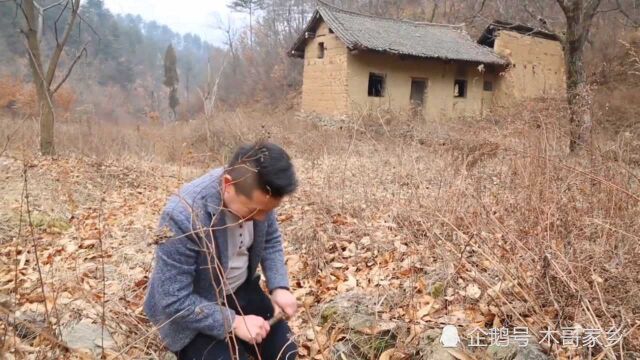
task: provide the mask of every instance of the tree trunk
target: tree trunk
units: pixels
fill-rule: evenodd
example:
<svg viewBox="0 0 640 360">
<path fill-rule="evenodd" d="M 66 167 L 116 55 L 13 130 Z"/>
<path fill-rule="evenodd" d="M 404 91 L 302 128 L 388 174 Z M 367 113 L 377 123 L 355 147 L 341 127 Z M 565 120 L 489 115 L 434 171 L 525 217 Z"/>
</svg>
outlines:
<svg viewBox="0 0 640 360">
<path fill-rule="evenodd" d="M 562 42 L 566 69 L 566 89 L 570 115 L 570 141 L 569 148 L 571 152 L 575 152 L 589 145 L 591 139 L 592 119 L 590 90 L 587 82 L 584 64 L 584 47 L 588 38 L 593 19 L 600 4 L 601 0 L 577 1 L 557 0 L 564 13 L 566 20 L 566 32 Z"/>
<path fill-rule="evenodd" d="M 55 112 L 50 102 L 46 99 L 42 100 L 42 96 L 38 95 L 41 110 L 40 125 L 40 150 L 42 155 L 55 155 L 54 134 Z M 50 95 L 44 95 L 49 98 L 50 100 Z"/>
<path fill-rule="evenodd" d="M 583 58 L 584 54 L 583 45 L 567 42 L 565 46 L 566 81 L 567 91 L 567 99 L 569 107 L 570 127 L 570 139 L 569 148 L 572 153 L 579 150 L 590 143 L 592 124 L 591 101 L 590 91 L 587 84 Z"/>
<path fill-rule="evenodd" d="M 52 96 L 44 76 L 38 35 L 39 31 L 38 28 L 39 14 L 33 0 L 25 0 L 23 5 L 26 17 L 27 25 L 25 31 L 27 42 L 27 47 L 29 62 L 36 91 L 40 113 L 40 150 L 43 155 L 52 155 L 55 153 L 54 140 L 54 129 L 55 115 L 52 100 Z"/>
</svg>

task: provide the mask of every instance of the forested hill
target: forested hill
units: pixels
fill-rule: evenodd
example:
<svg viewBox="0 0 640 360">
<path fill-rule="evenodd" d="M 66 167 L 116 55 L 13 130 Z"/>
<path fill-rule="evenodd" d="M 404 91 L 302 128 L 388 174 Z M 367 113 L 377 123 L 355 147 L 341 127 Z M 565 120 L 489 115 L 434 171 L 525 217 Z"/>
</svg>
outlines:
<svg viewBox="0 0 640 360">
<path fill-rule="evenodd" d="M 180 76 L 180 98 L 186 105 L 187 87 L 193 103 L 198 96 L 197 88 L 206 79 L 208 56 L 221 53 L 210 44 L 193 34 L 182 35 L 155 21 L 145 21 L 140 16 L 115 14 L 105 7 L 102 0 L 82 0 L 81 11 L 82 21 L 76 23 L 62 58 L 58 76 L 63 76 L 71 63 L 85 46 L 87 50 L 78 63 L 71 76 L 69 86 L 75 89 L 81 83 L 83 92 L 74 91 L 77 104 L 92 104 L 95 110 L 116 118 L 156 111 L 166 103 L 166 89 L 163 85 L 163 59 L 166 48 L 170 43 L 176 49 Z M 16 13 L 16 4 L 11 2 L 0 2 L 0 77 L 16 77 L 26 83 L 30 78 L 23 36 L 18 32 L 19 23 L 23 17 Z M 41 47 L 46 54 L 55 46 L 56 20 L 63 10 L 61 6 L 55 6 L 45 12 Z M 57 28 L 62 30 L 69 12 L 63 11 Z M 45 7 L 57 2 L 48 0 L 39 2 Z"/>
<path fill-rule="evenodd" d="M 205 42 L 197 35 L 180 35 L 163 25 L 130 15 L 115 15 L 105 8 L 103 0 L 81 0 L 81 21 L 77 22 L 62 56 L 57 75 L 58 79 L 65 75 L 70 64 L 86 45 L 87 50 L 75 67 L 64 93 L 57 94 L 54 100 L 65 104 L 68 111 L 75 118 L 89 118 L 104 121 L 121 120 L 174 120 L 168 105 L 169 89 L 164 86 L 164 55 L 169 43 L 176 49 L 179 103 L 177 113 L 178 120 L 193 119 L 204 112 L 201 91 L 221 76 L 215 103 L 217 107 L 234 109 L 246 106 L 295 108 L 302 82 L 302 61 L 286 56 L 290 47 L 303 30 L 316 5 L 315 0 L 281 0 L 227 1 L 233 12 L 246 12 L 247 3 L 254 7 L 253 18 L 249 22 L 211 16 L 211 31 L 216 31 L 224 39 L 219 48 Z M 627 68 L 634 65 L 640 33 L 634 19 L 640 15 L 640 8 L 634 0 L 603 0 L 599 14 L 594 18 L 585 53 L 585 65 L 590 83 L 598 85 L 594 101 L 610 123 L 636 121 L 635 102 L 626 100 L 636 95 L 635 78 L 629 78 Z M 556 0 L 539 0 L 534 12 L 520 1 L 512 0 L 499 1 L 381 0 L 326 0 L 339 7 L 371 15 L 446 24 L 462 24 L 475 39 L 494 18 L 538 26 L 542 20 L 559 33 L 563 33 L 566 22 Z M 17 31 L 24 16 L 16 13 L 16 1 L 0 1 L 0 109 L 18 93 L 24 100 L 20 110 L 23 114 L 34 110 L 36 101 L 23 36 Z M 55 23 L 61 13 L 59 30 L 63 28 L 70 11 L 58 5 L 45 12 L 41 49 L 49 54 L 55 45 Z M 43 7 L 58 3 L 54 0 L 38 0 Z"/>
</svg>

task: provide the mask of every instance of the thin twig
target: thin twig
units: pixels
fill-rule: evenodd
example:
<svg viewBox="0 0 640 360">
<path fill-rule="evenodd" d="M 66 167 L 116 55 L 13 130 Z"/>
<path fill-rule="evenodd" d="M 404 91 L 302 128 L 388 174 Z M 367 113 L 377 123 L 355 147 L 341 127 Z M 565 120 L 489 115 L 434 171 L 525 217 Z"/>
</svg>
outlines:
<svg viewBox="0 0 640 360">
<path fill-rule="evenodd" d="M 314 326 L 314 322 L 312 320 L 310 313 L 310 311 L 306 303 L 302 303 L 305 309 L 305 313 L 307 317 L 308 322 L 311 327 L 315 340 L 320 352 L 320 354 L 323 360 L 326 360 L 326 358 L 323 351 L 322 352 L 323 347 L 320 343 L 319 338 Z"/>
<path fill-rule="evenodd" d="M 47 326 L 51 328 L 51 324 L 48 307 L 44 281 L 38 253 L 38 247 L 37 242 L 35 238 L 35 233 L 34 226 L 32 221 L 30 208 L 28 188 L 28 180 L 27 165 L 25 162 L 23 170 L 24 181 L 25 195 L 25 199 L 27 214 L 29 225 L 31 238 L 35 256 L 36 264 L 37 268 L 43 297 L 43 301 Z"/>
<path fill-rule="evenodd" d="M 543 159 L 555 164 L 566 169 L 573 171 L 586 177 L 599 182 L 603 184 L 611 187 L 623 193 L 640 202 L 640 196 L 634 194 L 620 186 L 588 172 L 571 166 L 561 162 L 553 159 L 547 156 L 533 154 L 513 148 L 509 150 L 528 156 Z"/>
<path fill-rule="evenodd" d="M 18 124 L 14 130 L 9 134 L 6 137 L 6 141 L 0 151 L 0 157 L 6 152 L 11 142 L 11 141 L 20 128 L 22 124 Z"/>
<path fill-rule="evenodd" d="M 16 317 L 16 313 L 18 301 L 19 289 L 18 281 L 19 279 L 19 272 L 18 274 L 19 267 L 18 252 L 20 240 L 22 236 L 23 214 L 23 210 L 24 200 L 26 189 L 26 182 L 25 182 L 22 189 L 20 207 L 19 214 L 19 219 L 18 232 L 17 237 L 15 241 L 15 246 L 14 283 L 14 299 L 13 314 L 14 320 Z M 17 335 L 14 331 L 14 349 L 17 345 Z"/>
<path fill-rule="evenodd" d="M 19 324 L 24 327 L 28 329 L 34 333 L 39 335 L 56 345 L 65 350 L 70 351 L 74 351 L 67 344 L 59 340 L 53 335 L 44 329 L 39 328 L 25 321 L 21 321 Z M 11 314 L 11 310 L 5 308 L 4 306 L 0 305 L 0 313 L 7 314 Z M 16 326 L 18 323 L 14 320 L 12 325 Z"/>
<path fill-rule="evenodd" d="M 83 55 L 87 56 L 87 50 L 86 46 L 88 45 L 88 41 L 83 47 L 81 50 L 73 60 L 64 76 L 61 80 L 55 87 L 52 91 L 52 95 L 54 95 L 67 80 L 71 74 L 75 66 L 82 56 Z"/>
<path fill-rule="evenodd" d="M 102 233 L 102 214 L 103 200 L 101 197 L 100 201 L 100 205 L 98 211 L 98 238 L 101 262 L 102 278 L 102 297 L 101 301 L 102 305 L 101 328 L 101 349 L 104 349 L 101 353 L 101 358 L 104 359 L 105 358 L 104 345 L 104 333 L 106 321 L 105 317 L 106 289 L 105 267 L 104 258 L 105 257 L 104 252 Z"/>
</svg>

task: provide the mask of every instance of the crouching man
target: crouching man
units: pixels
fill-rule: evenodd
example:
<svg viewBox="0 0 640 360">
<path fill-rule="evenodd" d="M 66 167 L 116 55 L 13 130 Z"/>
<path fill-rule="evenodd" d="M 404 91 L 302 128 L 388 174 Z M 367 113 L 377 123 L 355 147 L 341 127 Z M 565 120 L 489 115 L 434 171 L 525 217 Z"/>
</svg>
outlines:
<svg viewBox="0 0 640 360">
<path fill-rule="evenodd" d="M 282 240 L 274 211 L 285 197 L 296 190 L 297 182 L 293 166 L 287 153 L 280 147 L 271 143 L 240 146 L 226 168 L 217 168 L 181 188 L 178 194 L 170 198 L 160 218 L 160 232 L 162 240 L 156 251 L 155 263 L 143 309 L 158 330 L 165 345 L 181 359 L 247 359 L 248 355 L 265 360 L 296 359 L 297 349 L 286 321 L 277 321 L 270 326 L 269 320 L 282 313 L 288 317 L 294 316 L 297 310 L 296 299 L 289 290 L 288 272 L 285 265 Z M 270 295 L 265 294 L 260 286 L 260 279 L 256 272 L 260 263 Z"/>
</svg>

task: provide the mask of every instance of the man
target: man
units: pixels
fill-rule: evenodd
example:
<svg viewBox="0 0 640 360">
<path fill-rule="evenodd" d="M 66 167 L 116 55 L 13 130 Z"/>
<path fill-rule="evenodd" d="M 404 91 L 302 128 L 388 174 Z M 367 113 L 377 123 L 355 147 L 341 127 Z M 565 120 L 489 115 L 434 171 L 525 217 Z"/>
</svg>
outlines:
<svg viewBox="0 0 640 360">
<path fill-rule="evenodd" d="M 285 321 L 268 324 L 280 310 L 287 318 L 295 315 L 297 308 L 296 298 L 290 292 L 281 236 L 274 211 L 285 197 L 295 191 L 297 182 L 293 166 L 287 153 L 277 145 L 269 143 L 240 146 L 226 168 L 217 168 L 183 187 L 176 196 L 171 197 L 161 216 L 160 229 L 165 239 L 156 250 L 155 265 L 144 306 L 145 313 L 157 328 L 167 347 L 181 359 L 246 359 L 249 353 L 264 360 L 295 359 L 298 351 Z M 260 263 L 271 297 L 267 296 L 261 289 L 256 271 Z"/>
</svg>

